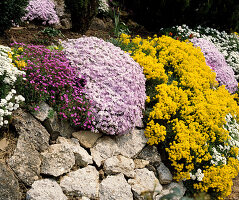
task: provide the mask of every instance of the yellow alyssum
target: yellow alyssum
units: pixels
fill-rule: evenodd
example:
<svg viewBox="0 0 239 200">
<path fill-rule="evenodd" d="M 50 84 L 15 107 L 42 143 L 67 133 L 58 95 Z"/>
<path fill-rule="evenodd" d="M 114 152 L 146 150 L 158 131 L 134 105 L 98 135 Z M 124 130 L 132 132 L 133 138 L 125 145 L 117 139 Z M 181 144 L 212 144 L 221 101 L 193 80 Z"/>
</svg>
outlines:
<svg viewBox="0 0 239 200">
<path fill-rule="evenodd" d="M 237 175 L 238 171 L 236 164 L 236 148 L 232 148 L 230 155 L 227 155 L 227 164 L 219 166 L 214 166 L 209 163 L 212 158 L 211 147 L 221 144 L 225 144 L 229 138 L 229 132 L 222 127 L 226 123 L 225 116 L 230 113 L 234 116 L 239 116 L 239 108 L 234 98 L 225 88 L 225 86 L 218 87 L 218 83 L 215 79 L 215 74 L 206 63 L 203 54 L 199 48 L 195 48 L 192 43 L 178 41 L 166 36 L 143 39 L 138 36 L 132 39 L 130 37 L 123 34 L 120 39 L 123 44 L 132 46 L 131 56 L 143 67 L 147 81 L 155 83 L 155 85 L 146 85 L 148 93 L 146 105 L 152 106 L 149 114 L 145 131 L 146 136 L 150 145 L 164 143 L 168 157 L 175 170 L 174 179 L 179 180 L 186 180 L 190 179 L 190 173 L 194 174 L 199 167 L 203 170 L 204 176 L 201 182 L 195 181 L 194 188 L 201 191 L 207 191 L 211 189 L 216 193 L 219 199 L 223 198 L 229 194 L 231 189 L 232 179 Z M 231 174 L 226 177 L 227 171 Z M 211 178 L 214 174 L 217 178 Z M 216 183 L 218 179 L 222 183 Z M 221 171 L 218 174 L 217 170 Z"/>
</svg>

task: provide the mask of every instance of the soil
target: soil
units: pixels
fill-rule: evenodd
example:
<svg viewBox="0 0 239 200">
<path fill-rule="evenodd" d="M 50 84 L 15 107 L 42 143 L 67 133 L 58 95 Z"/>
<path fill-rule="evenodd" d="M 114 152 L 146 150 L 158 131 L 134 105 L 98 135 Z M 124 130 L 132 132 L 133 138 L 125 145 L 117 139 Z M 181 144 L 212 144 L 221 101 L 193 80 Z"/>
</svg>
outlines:
<svg viewBox="0 0 239 200">
<path fill-rule="evenodd" d="M 14 27 L 6 31 L 4 35 L 0 37 L 0 44 L 9 46 L 13 42 L 29 44 L 48 45 L 56 44 L 59 39 L 64 40 L 68 38 L 69 39 L 74 39 L 84 36 L 82 34 L 68 30 L 63 29 L 59 29 L 60 31 L 58 34 L 53 32 L 54 36 L 52 36 L 42 32 L 46 27 L 42 26 L 30 25 L 25 25 L 27 26 L 18 27 Z M 88 36 L 93 36 L 97 37 L 108 40 L 112 35 L 108 32 L 101 30 L 95 31 L 97 30 L 88 30 L 84 35 Z"/>
<path fill-rule="evenodd" d="M 4 35 L 0 37 L 0 45 L 10 46 L 9 45 L 14 42 L 29 44 L 34 44 L 49 45 L 56 44 L 59 39 L 63 40 L 68 39 L 74 39 L 84 36 L 81 33 L 73 32 L 70 30 L 59 29 L 61 33 L 51 36 L 42 32 L 46 27 L 44 26 L 31 24 L 27 24 L 24 26 L 18 27 L 14 27 L 6 31 Z M 16 147 L 17 140 L 17 136 L 14 131 L 10 130 L 5 130 L 2 134 L 0 131 L 0 161 L 4 162 L 12 156 L 13 152 Z M 93 36 L 107 40 L 114 36 L 112 32 L 104 30 L 93 30 L 89 29 L 84 35 L 89 36 Z M 232 194 L 224 199 L 228 200 L 239 200 L 239 175 L 233 181 Z M 142 37 L 152 36 L 154 33 L 149 32 L 142 27 L 138 27 L 140 28 L 134 30 L 134 32 L 130 35 L 139 35 Z M 25 187 L 22 183 L 19 184 L 23 194 L 25 193 L 27 189 Z"/>
</svg>

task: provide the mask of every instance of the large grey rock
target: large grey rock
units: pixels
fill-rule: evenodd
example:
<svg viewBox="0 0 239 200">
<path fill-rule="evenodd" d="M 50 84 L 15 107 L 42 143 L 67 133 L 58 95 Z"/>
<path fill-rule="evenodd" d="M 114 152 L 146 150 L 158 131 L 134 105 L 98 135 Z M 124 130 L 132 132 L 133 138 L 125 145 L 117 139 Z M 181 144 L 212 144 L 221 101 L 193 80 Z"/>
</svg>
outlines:
<svg viewBox="0 0 239 200">
<path fill-rule="evenodd" d="M 13 124 L 15 127 L 19 135 L 18 142 L 19 140 L 23 140 L 26 142 L 33 144 L 37 151 L 43 151 L 48 148 L 49 144 L 49 140 L 50 136 L 46 129 L 42 126 L 40 122 L 35 119 L 31 114 L 25 112 L 21 109 L 17 109 L 13 114 Z"/>
<path fill-rule="evenodd" d="M 100 188 L 99 193 L 100 200 L 133 200 L 133 194 L 132 194 L 130 185 L 128 184 L 123 175 L 124 174 L 120 174 L 113 176 L 109 176 L 100 183 Z"/>
<path fill-rule="evenodd" d="M 116 142 L 118 146 L 120 153 L 125 156 L 131 158 L 135 156 L 143 149 L 147 142 L 147 139 L 145 138 L 144 131 L 142 130 L 133 129 L 130 133 L 126 134 L 127 135 L 116 136 Z"/>
<path fill-rule="evenodd" d="M 18 181 L 14 175 L 14 173 L 7 167 L 5 163 L 1 162 L 0 163 L 0 200 L 20 200 L 21 196 L 19 190 L 19 186 Z"/>
<path fill-rule="evenodd" d="M 176 196 L 175 194 L 172 200 L 180 200 L 184 195 L 186 191 L 185 185 L 184 187 L 182 180 L 181 182 L 173 182 L 166 186 L 162 192 L 158 195 L 157 195 L 155 199 L 158 200 L 160 200 L 161 197 L 168 194 L 173 193 L 173 188 L 177 188 L 179 192 L 179 194 L 178 192 Z"/>
<path fill-rule="evenodd" d="M 55 112 L 51 118 L 46 119 L 43 123 L 47 130 L 51 135 L 52 140 L 54 140 L 56 139 L 58 135 L 68 138 L 71 138 L 72 134 L 72 133 L 76 131 L 73 127 L 70 126 L 70 123 L 64 120 L 59 119 L 56 112 Z"/>
<path fill-rule="evenodd" d="M 55 145 L 51 145 L 47 150 L 40 154 L 42 155 L 41 173 L 44 174 L 52 175 L 56 177 L 68 172 L 69 172 L 75 163 L 75 158 L 74 153 L 67 148 L 62 144 L 53 144 Z"/>
<path fill-rule="evenodd" d="M 65 146 L 65 148 L 74 153 L 75 157 L 75 164 L 80 167 L 84 167 L 88 165 L 89 164 L 93 164 L 92 155 L 91 157 L 85 149 L 81 147 L 77 139 L 73 138 L 71 139 L 67 139 L 63 137 L 59 137 L 57 140 L 57 143 L 59 143 Z"/>
<path fill-rule="evenodd" d="M 121 155 L 116 155 L 118 156 L 114 156 L 105 160 L 104 165 L 104 170 L 106 174 L 112 174 L 123 173 L 125 176 L 133 178 L 135 174 L 134 170 L 135 166 L 133 159 L 127 158 Z"/>
<path fill-rule="evenodd" d="M 38 119 L 38 120 L 42 122 L 47 119 L 48 115 L 49 115 L 49 111 L 51 110 L 50 106 L 44 102 L 41 102 L 39 106 L 39 110 L 32 113 L 34 117 Z"/>
<path fill-rule="evenodd" d="M 98 198 L 99 194 L 99 173 L 96 169 L 95 167 L 88 165 L 87 167 L 71 172 L 65 176 L 60 180 L 60 185 L 65 193 L 71 195 L 79 196 L 80 197 L 84 196 L 90 198 Z"/>
<path fill-rule="evenodd" d="M 168 169 L 162 162 L 158 168 L 157 166 L 157 171 L 159 176 L 159 180 L 161 184 L 168 184 L 172 182 L 173 178 L 171 173 L 169 169 Z"/>
<path fill-rule="evenodd" d="M 86 148 L 92 148 L 96 142 L 102 135 L 102 133 L 97 133 L 89 131 L 77 131 L 79 132 L 75 132 L 71 135 L 74 137 L 78 139 L 81 145 L 82 146 Z"/>
<path fill-rule="evenodd" d="M 41 179 L 43 180 L 38 180 L 33 183 L 32 188 L 28 191 L 27 192 L 26 196 L 26 200 L 57 200 L 66 200 L 68 199 L 64 194 L 61 188 L 57 182 L 53 180 L 49 179 Z"/>
<path fill-rule="evenodd" d="M 161 159 L 160 155 L 157 150 L 157 147 L 148 145 L 143 148 L 143 149 L 137 156 L 138 159 L 143 159 L 149 161 L 150 163 L 151 164 L 155 166 L 159 166 L 160 162 L 161 164 Z"/>
<path fill-rule="evenodd" d="M 102 161 L 106 160 L 106 159 L 119 154 L 119 150 L 117 145 L 115 141 L 116 140 L 114 140 L 108 136 L 103 136 L 105 137 L 100 138 L 96 143 L 94 147 L 90 149 L 93 159 L 98 167 L 102 164 Z"/>
<path fill-rule="evenodd" d="M 12 157 L 9 159 L 8 163 L 9 165 L 21 181 L 22 181 L 27 185 L 31 185 L 34 181 L 38 179 L 40 175 L 40 167 L 41 163 L 40 154 L 35 148 L 34 144 L 26 142 L 23 140 L 19 139 L 17 143 L 17 146 Z"/>
<path fill-rule="evenodd" d="M 153 192 L 153 197 L 154 197 L 159 193 L 161 192 L 162 188 L 162 187 L 158 180 L 153 172 L 148 170 L 149 169 L 143 168 L 145 169 L 137 169 L 135 170 L 136 174 L 134 179 L 129 179 L 128 182 L 131 186 L 134 194 L 135 199 L 140 200 L 146 199 L 146 196 L 143 196 Z"/>
</svg>

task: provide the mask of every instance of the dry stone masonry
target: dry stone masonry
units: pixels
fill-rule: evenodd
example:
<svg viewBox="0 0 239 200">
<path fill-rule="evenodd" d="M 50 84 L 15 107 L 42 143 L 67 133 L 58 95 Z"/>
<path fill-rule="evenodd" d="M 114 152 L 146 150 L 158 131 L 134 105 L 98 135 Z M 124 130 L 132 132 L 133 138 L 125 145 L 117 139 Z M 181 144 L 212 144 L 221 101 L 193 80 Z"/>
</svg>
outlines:
<svg viewBox="0 0 239 200">
<path fill-rule="evenodd" d="M 182 182 L 179 183 L 173 182 L 172 175 L 168 168 L 162 163 L 161 158 L 156 148 L 148 145 L 142 128 L 136 128 L 126 135 L 118 136 L 108 136 L 88 131 L 81 131 L 72 129 L 69 124 L 64 127 L 63 123 L 54 115 L 49 118 L 49 113 L 51 109 L 47 104 L 41 103 L 40 112 L 31 114 L 21 109 L 14 112 L 13 119 L 13 123 L 19 135 L 16 148 L 12 156 L 7 161 L 7 165 L 0 162 L 0 185 L 0 200 L 4 200 L 8 199 L 15 200 L 25 199 L 30 200 L 65 200 L 69 199 L 95 200 L 142 200 L 147 199 L 147 195 L 151 194 L 154 200 L 159 200 L 163 195 L 171 193 L 174 187 L 179 188 L 181 193 L 174 199 L 179 199 L 185 194 L 185 189 Z M 20 192 L 19 185 L 20 182 L 24 184 L 27 189 L 26 194 Z M 4 183 L 5 179 L 10 181 Z"/>
</svg>

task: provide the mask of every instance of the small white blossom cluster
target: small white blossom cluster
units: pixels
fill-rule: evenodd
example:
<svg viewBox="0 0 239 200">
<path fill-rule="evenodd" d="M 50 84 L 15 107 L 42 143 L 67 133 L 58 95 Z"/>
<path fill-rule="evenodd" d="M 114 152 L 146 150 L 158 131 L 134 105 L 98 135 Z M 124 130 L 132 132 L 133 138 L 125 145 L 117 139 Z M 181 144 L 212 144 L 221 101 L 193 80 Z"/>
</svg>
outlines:
<svg viewBox="0 0 239 200">
<path fill-rule="evenodd" d="M 109 7 L 108 0 L 99 0 L 98 12 L 104 14 L 109 12 Z"/>
<path fill-rule="evenodd" d="M 20 103 L 26 100 L 25 99 L 22 95 L 16 95 L 16 90 L 12 89 L 7 95 L 4 99 L 1 99 L 0 104 L 0 129 L 3 126 L 8 124 L 8 121 L 7 119 L 10 115 L 11 117 L 12 111 L 13 111 L 19 108 L 19 103 Z"/>
<path fill-rule="evenodd" d="M 229 137 L 228 141 L 223 144 L 224 145 L 220 144 L 216 147 L 213 147 L 212 150 L 212 157 L 211 164 L 213 164 L 217 166 L 223 164 L 227 164 L 226 154 L 227 155 L 229 154 L 232 147 L 238 147 L 239 149 L 239 125 L 236 120 L 236 116 L 233 117 L 230 113 L 225 117 L 226 121 L 226 125 L 225 123 L 224 128 L 225 129 L 229 132 L 230 139 Z M 237 156 L 238 161 L 239 160 L 239 156 Z"/>
<path fill-rule="evenodd" d="M 197 169 L 197 172 L 194 174 L 190 173 L 190 177 L 192 180 L 196 180 L 197 178 L 197 181 L 202 181 L 204 176 L 204 174 L 203 174 L 201 169 Z"/>
<path fill-rule="evenodd" d="M 230 113 L 226 116 L 226 122 L 228 122 L 224 125 L 224 129 L 228 130 L 229 131 L 230 139 L 228 141 L 230 147 L 238 147 L 239 149 L 239 125 L 236 120 L 236 116 L 233 117 Z M 239 156 L 237 156 L 238 161 L 239 160 Z"/>
<path fill-rule="evenodd" d="M 213 154 L 212 155 L 211 164 L 213 164 L 217 166 L 221 164 L 222 164 L 226 165 L 227 163 L 227 159 L 221 154 L 223 153 L 218 152 L 216 148 L 214 146 L 212 149 Z M 225 145 L 224 148 L 222 145 L 219 147 L 221 151 L 228 151 L 226 150 L 230 149 L 230 147 Z"/>
<path fill-rule="evenodd" d="M 7 47 L 0 45 L 0 86 L 1 92 L 0 90 L 0 95 L 2 99 L 0 99 L 0 128 L 5 125 L 8 124 L 8 118 L 12 113 L 12 111 L 17 109 L 19 107 L 19 103 L 23 102 L 25 100 L 23 96 L 19 95 L 16 95 L 16 91 L 14 88 L 14 84 L 18 77 L 26 73 L 24 72 L 19 70 L 15 67 L 12 65 L 12 61 L 8 56 L 8 52 L 12 50 L 8 47 Z M 5 93 L 2 92 L 5 91 Z"/>
<path fill-rule="evenodd" d="M 185 24 L 181 26 L 175 26 L 171 28 L 176 31 L 180 36 L 189 37 L 192 33 L 193 37 L 202 38 L 211 41 L 224 56 L 226 60 L 227 64 L 231 66 L 235 74 L 236 79 L 239 80 L 239 37 L 235 34 L 229 34 L 224 31 L 221 32 L 215 29 L 207 27 L 208 28 L 204 28 L 200 26 L 199 26 L 195 29 L 191 29 L 186 25 Z"/>
</svg>

